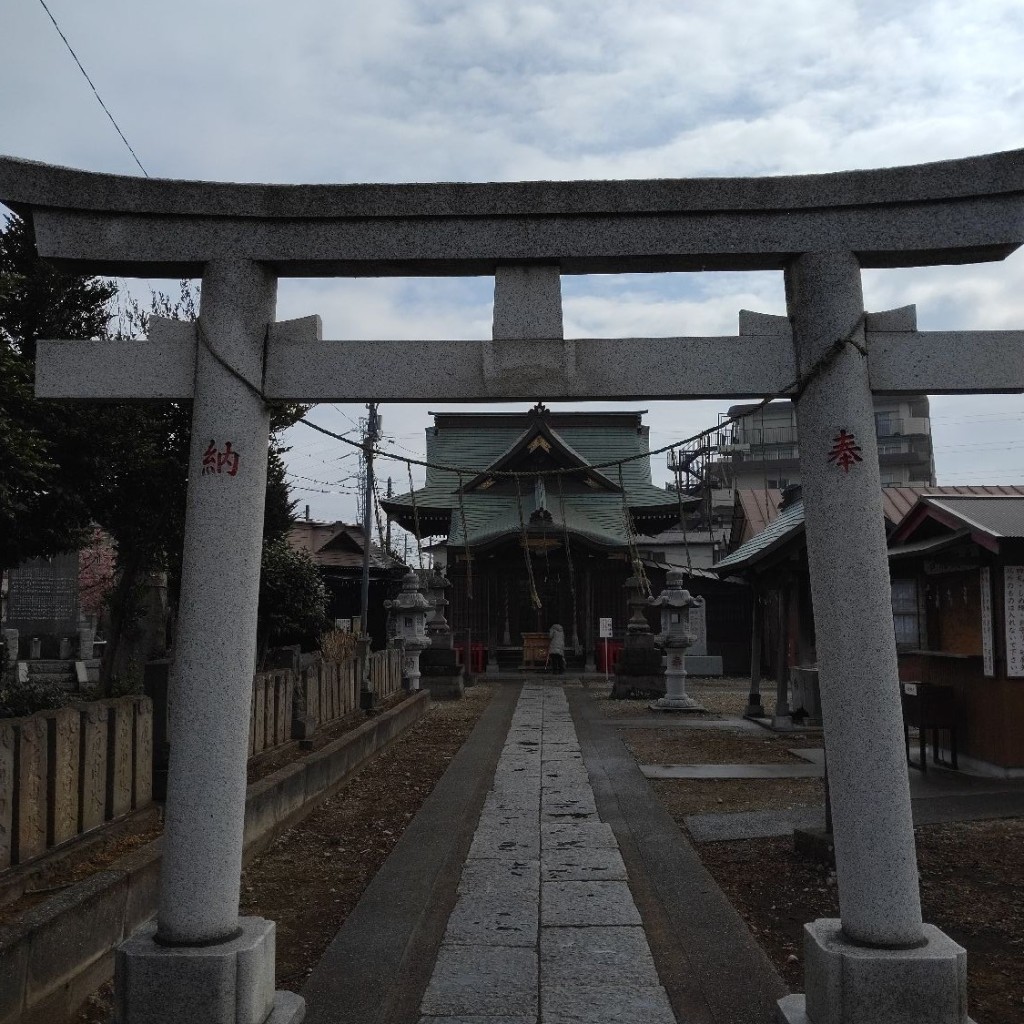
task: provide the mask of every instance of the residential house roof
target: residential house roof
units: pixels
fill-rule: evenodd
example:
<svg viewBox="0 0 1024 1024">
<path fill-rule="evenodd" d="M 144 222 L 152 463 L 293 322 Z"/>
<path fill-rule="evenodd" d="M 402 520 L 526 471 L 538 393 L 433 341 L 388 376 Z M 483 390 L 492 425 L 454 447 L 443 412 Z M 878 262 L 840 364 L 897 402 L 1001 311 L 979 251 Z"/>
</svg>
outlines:
<svg viewBox="0 0 1024 1024">
<path fill-rule="evenodd" d="M 294 549 L 307 551 L 318 566 L 336 568 L 361 568 L 363 560 L 364 534 L 360 526 L 337 521 L 330 523 L 299 519 L 291 528 L 288 538 L 289 543 Z M 383 554 L 378 546 L 371 544 L 370 555 L 370 569 L 377 570 L 392 568 L 399 564 L 395 559 Z"/>
<path fill-rule="evenodd" d="M 776 515 L 765 529 L 743 544 L 736 550 L 713 565 L 711 570 L 720 575 L 733 575 L 751 568 L 768 557 L 790 541 L 804 532 L 804 509 L 802 500 L 798 500 L 784 510 L 776 510 Z"/>
<path fill-rule="evenodd" d="M 898 527 L 920 498 L 925 495 L 948 498 L 975 497 L 1024 497 L 1024 486 L 1010 485 L 988 486 L 951 486 L 887 487 L 882 489 L 883 515 L 890 528 Z M 783 492 L 775 489 L 736 489 L 733 539 L 741 544 L 760 534 L 777 516 Z"/>
</svg>

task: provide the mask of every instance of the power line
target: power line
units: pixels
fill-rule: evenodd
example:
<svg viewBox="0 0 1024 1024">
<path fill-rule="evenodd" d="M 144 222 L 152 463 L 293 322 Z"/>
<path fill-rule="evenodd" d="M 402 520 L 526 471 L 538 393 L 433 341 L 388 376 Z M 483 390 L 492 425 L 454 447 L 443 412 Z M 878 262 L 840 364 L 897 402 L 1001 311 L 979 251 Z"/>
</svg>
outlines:
<svg viewBox="0 0 1024 1024">
<path fill-rule="evenodd" d="M 116 130 L 145 177 L 151 177 L 141 163 L 135 152 L 104 102 L 98 91 L 61 28 L 44 0 L 39 1 L 92 90 L 97 100 Z"/>
</svg>

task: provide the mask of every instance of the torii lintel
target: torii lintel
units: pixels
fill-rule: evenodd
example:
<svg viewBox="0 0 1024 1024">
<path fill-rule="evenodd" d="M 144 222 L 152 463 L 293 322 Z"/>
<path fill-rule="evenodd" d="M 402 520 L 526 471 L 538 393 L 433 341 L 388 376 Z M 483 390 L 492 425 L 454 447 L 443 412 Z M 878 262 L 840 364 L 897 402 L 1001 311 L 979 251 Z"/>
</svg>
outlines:
<svg viewBox="0 0 1024 1024">
<path fill-rule="evenodd" d="M 110 176 L 0 156 L 0 201 L 33 220 L 39 253 L 66 268 L 81 272 L 129 276 L 198 277 L 209 260 L 231 257 L 265 262 L 280 276 L 406 276 L 487 275 L 506 262 L 556 262 L 562 274 L 780 269 L 798 253 L 828 250 L 853 252 L 863 268 L 976 262 L 1003 259 L 1024 241 L 1024 149 L 905 167 L 796 176 L 556 182 L 331 185 L 232 184 Z"/>
</svg>

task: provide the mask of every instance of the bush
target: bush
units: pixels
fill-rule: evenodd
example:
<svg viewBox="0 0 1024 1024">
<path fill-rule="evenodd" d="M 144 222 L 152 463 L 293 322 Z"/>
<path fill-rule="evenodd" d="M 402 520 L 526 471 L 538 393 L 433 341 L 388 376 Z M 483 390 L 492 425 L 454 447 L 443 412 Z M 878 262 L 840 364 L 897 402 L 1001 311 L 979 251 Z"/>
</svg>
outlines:
<svg viewBox="0 0 1024 1024">
<path fill-rule="evenodd" d="M 342 662 L 355 655 L 357 643 L 357 637 L 355 633 L 338 630 L 332 630 L 327 632 L 321 637 L 320 650 L 325 661 L 332 662 Z"/>
<path fill-rule="evenodd" d="M 39 682 L 30 678 L 27 682 L 19 682 L 16 672 L 8 672 L 0 683 L 0 718 L 16 718 L 25 717 L 39 711 L 49 710 L 59 708 L 71 702 L 77 696 L 64 690 L 58 686 Z"/>
<path fill-rule="evenodd" d="M 269 645 L 277 646 L 298 643 L 317 645 L 326 621 L 327 593 L 321 574 L 307 552 L 295 550 L 283 539 L 264 542 L 261 573 L 258 620 L 258 634 L 259 656 L 261 661 Z"/>
</svg>

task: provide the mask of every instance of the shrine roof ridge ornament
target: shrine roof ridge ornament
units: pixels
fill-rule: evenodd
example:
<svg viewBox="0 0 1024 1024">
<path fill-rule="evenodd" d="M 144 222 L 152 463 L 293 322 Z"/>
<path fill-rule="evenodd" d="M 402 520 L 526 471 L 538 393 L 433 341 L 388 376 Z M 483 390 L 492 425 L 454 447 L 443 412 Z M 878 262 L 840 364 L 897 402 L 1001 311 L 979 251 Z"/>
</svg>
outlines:
<svg viewBox="0 0 1024 1024">
<path fill-rule="evenodd" d="M 71 270 L 131 276 L 197 276 L 211 259 L 235 257 L 265 262 L 281 276 L 480 275 L 506 263 L 555 263 L 563 273 L 740 269 L 779 269 L 796 253 L 829 249 L 853 251 L 865 268 L 1002 260 L 1024 241 L 1024 149 L 980 156 L 902 167 L 790 176 L 546 182 L 292 185 L 242 184 L 141 178 L 91 172 L 0 156 L 0 201 L 33 221 L 40 254 Z"/>
</svg>

